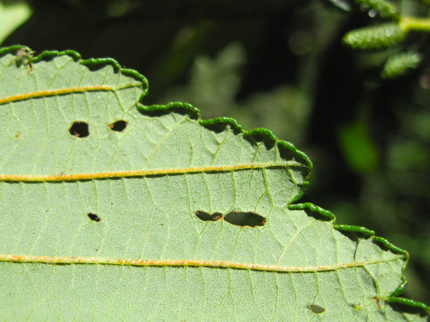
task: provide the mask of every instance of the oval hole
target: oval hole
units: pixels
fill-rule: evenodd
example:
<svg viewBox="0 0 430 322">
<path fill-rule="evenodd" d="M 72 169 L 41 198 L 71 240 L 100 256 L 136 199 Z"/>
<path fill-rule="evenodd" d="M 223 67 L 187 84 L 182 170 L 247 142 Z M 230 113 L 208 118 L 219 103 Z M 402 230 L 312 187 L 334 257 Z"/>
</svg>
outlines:
<svg viewBox="0 0 430 322">
<path fill-rule="evenodd" d="M 89 213 L 88 216 L 92 221 L 100 222 L 101 220 L 102 219 L 95 214 L 91 213 Z"/>
<path fill-rule="evenodd" d="M 323 307 L 322 307 L 318 305 L 314 304 L 310 305 L 310 308 L 312 312 L 316 314 L 320 314 L 326 311 L 325 310 Z"/>
<path fill-rule="evenodd" d="M 110 124 L 109 125 L 112 131 L 122 132 L 127 127 L 128 123 L 128 122 L 123 120 L 119 120 Z"/>
<path fill-rule="evenodd" d="M 69 131 L 71 135 L 81 138 L 87 137 L 89 134 L 88 124 L 87 123 L 78 121 L 79 122 L 74 122 L 70 128 Z"/>
<path fill-rule="evenodd" d="M 266 222 L 266 218 L 257 214 L 250 212 L 230 212 L 225 216 L 224 220 L 234 225 L 243 226 L 251 226 L 249 227 L 263 226 Z"/>
<path fill-rule="evenodd" d="M 197 211 L 196 214 L 196 216 L 200 219 L 204 221 L 217 221 L 221 219 L 222 218 L 222 214 L 220 213 L 216 213 L 212 214 L 212 215 L 202 211 Z"/>
</svg>

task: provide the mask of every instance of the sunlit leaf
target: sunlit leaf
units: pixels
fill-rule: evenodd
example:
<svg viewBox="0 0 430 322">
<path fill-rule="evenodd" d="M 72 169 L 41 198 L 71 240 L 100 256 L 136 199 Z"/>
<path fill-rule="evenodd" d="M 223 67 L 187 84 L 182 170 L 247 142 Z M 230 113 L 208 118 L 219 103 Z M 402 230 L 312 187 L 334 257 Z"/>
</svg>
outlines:
<svg viewBox="0 0 430 322">
<path fill-rule="evenodd" d="M 426 320 L 427 305 L 398 297 L 406 284 L 402 272 L 409 255 L 364 227 L 335 225 L 333 214 L 314 205 L 296 203 L 305 190 L 312 165 L 308 158 L 291 144 L 277 139 L 269 130 L 244 131 L 233 119 L 200 120 L 198 110 L 188 104 L 173 103 L 163 106 L 143 106 L 138 103 L 147 90 L 147 80 L 135 71 L 124 69 L 113 59 L 82 60 L 77 52 L 45 52 L 31 59 L 30 48 L 17 60 L 21 46 L 0 49 L 0 247 L 0 286 L 2 301 L 0 316 L 12 321 L 29 320 L 112 320 L 149 321 L 212 320 L 281 321 L 323 319 L 330 321 L 368 320 L 373 321 Z"/>
</svg>

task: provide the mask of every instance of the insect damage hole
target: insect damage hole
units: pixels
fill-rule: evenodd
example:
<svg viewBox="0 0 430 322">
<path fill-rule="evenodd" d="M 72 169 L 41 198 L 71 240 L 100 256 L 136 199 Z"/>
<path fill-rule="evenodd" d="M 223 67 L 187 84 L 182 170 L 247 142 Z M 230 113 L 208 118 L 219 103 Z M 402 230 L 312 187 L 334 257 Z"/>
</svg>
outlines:
<svg viewBox="0 0 430 322">
<path fill-rule="evenodd" d="M 70 134 L 77 137 L 82 138 L 89 136 L 89 132 L 88 123 L 78 121 L 73 123 L 69 130 Z"/>
<path fill-rule="evenodd" d="M 128 124 L 128 122 L 123 120 L 119 120 L 110 124 L 109 125 L 112 131 L 121 132 L 123 132 L 127 126 Z"/>
<path fill-rule="evenodd" d="M 266 218 L 262 216 L 252 212 L 238 212 L 234 211 L 227 214 L 224 218 L 225 221 L 230 223 L 231 224 L 241 226 L 248 226 L 253 228 L 257 226 L 263 226 L 266 222 Z"/>
<path fill-rule="evenodd" d="M 204 221 L 217 221 L 221 219 L 222 219 L 222 214 L 220 213 L 209 214 L 203 211 L 197 211 L 196 214 L 196 216 L 200 219 Z"/>
<path fill-rule="evenodd" d="M 314 304 L 313 304 L 309 306 L 309 308 L 312 312 L 316 314 L 320 314 L 325 312 L 325 309 L 322 307 L 318 305 Z"/>
<path fill-rule="evenodd" d="M 95 214 L 91 213 L 89 213 L 88 216 L 92 221 L 100 222 L 101 220 L 102 219 Z"/>
</svg>

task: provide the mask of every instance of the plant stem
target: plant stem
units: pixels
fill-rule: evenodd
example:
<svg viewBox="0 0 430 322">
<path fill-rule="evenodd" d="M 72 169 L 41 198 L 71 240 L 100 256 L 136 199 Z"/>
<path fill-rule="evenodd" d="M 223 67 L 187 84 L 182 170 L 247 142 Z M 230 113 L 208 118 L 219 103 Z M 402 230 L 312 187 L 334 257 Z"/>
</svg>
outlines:
<svg viewBox="0 0 430 322">
<path fill-rule="evenodd" d="M 413 31 L 417 31 L 430 32 L 430 19 L 415 18 L 409 17 L 402 17 L 400 21 L 400 26 L 404 33 L 406 33 L 412 30 Z"/>
</svg>

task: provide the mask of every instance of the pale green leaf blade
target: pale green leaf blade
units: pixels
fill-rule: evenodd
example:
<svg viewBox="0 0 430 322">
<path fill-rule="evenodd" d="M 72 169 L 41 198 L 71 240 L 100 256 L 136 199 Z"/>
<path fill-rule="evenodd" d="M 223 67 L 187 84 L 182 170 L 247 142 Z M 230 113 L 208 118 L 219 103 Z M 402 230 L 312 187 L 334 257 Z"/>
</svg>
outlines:
<svg viewBox="0 0 430 322">
<path fill-rule="evenodd" d="M 410 304 L 407 311 L 387 298 L 403 283 L 402 273 L 408 254 L 363 228 L 334 225 L 334 215 L 313 205 L 292 203 L 303 194 L 311 167 L 309 159 L 291 144 L 279 140 L 269 131 L 261 129 L 246 133 L 234 120 L 225 118 L 211 121 L 200 121 L 196 110 L 187 104 L 173 103 L 166 106 L 143 107 L 137 103 L 147 90 L 146 80 L 135 72 L 123 69 L 113 60 L 81 60 L 76 52 L 45 52 L 33 60 L 25 55 L 16 60 L 20 47 L 0 50 L 0 239 L 0 294 L 1 298 L 0 315 L 7 320 L 64 320 L 241 320 L 246 321 L 367 320 L 374 321 L 425 320 L 427 316 Z M 258 226 L 241 226 L 230 223 L 241 213 L 256 217 Z M 80 128 L 71 130 L 76 122 L 89 125 L 87 134 Z M 124 129 L 115 131 L 116 121 L 123 121 Z M 205 214 L 212 220 L 201 220 L 199 214 Z"/>
</svg>

